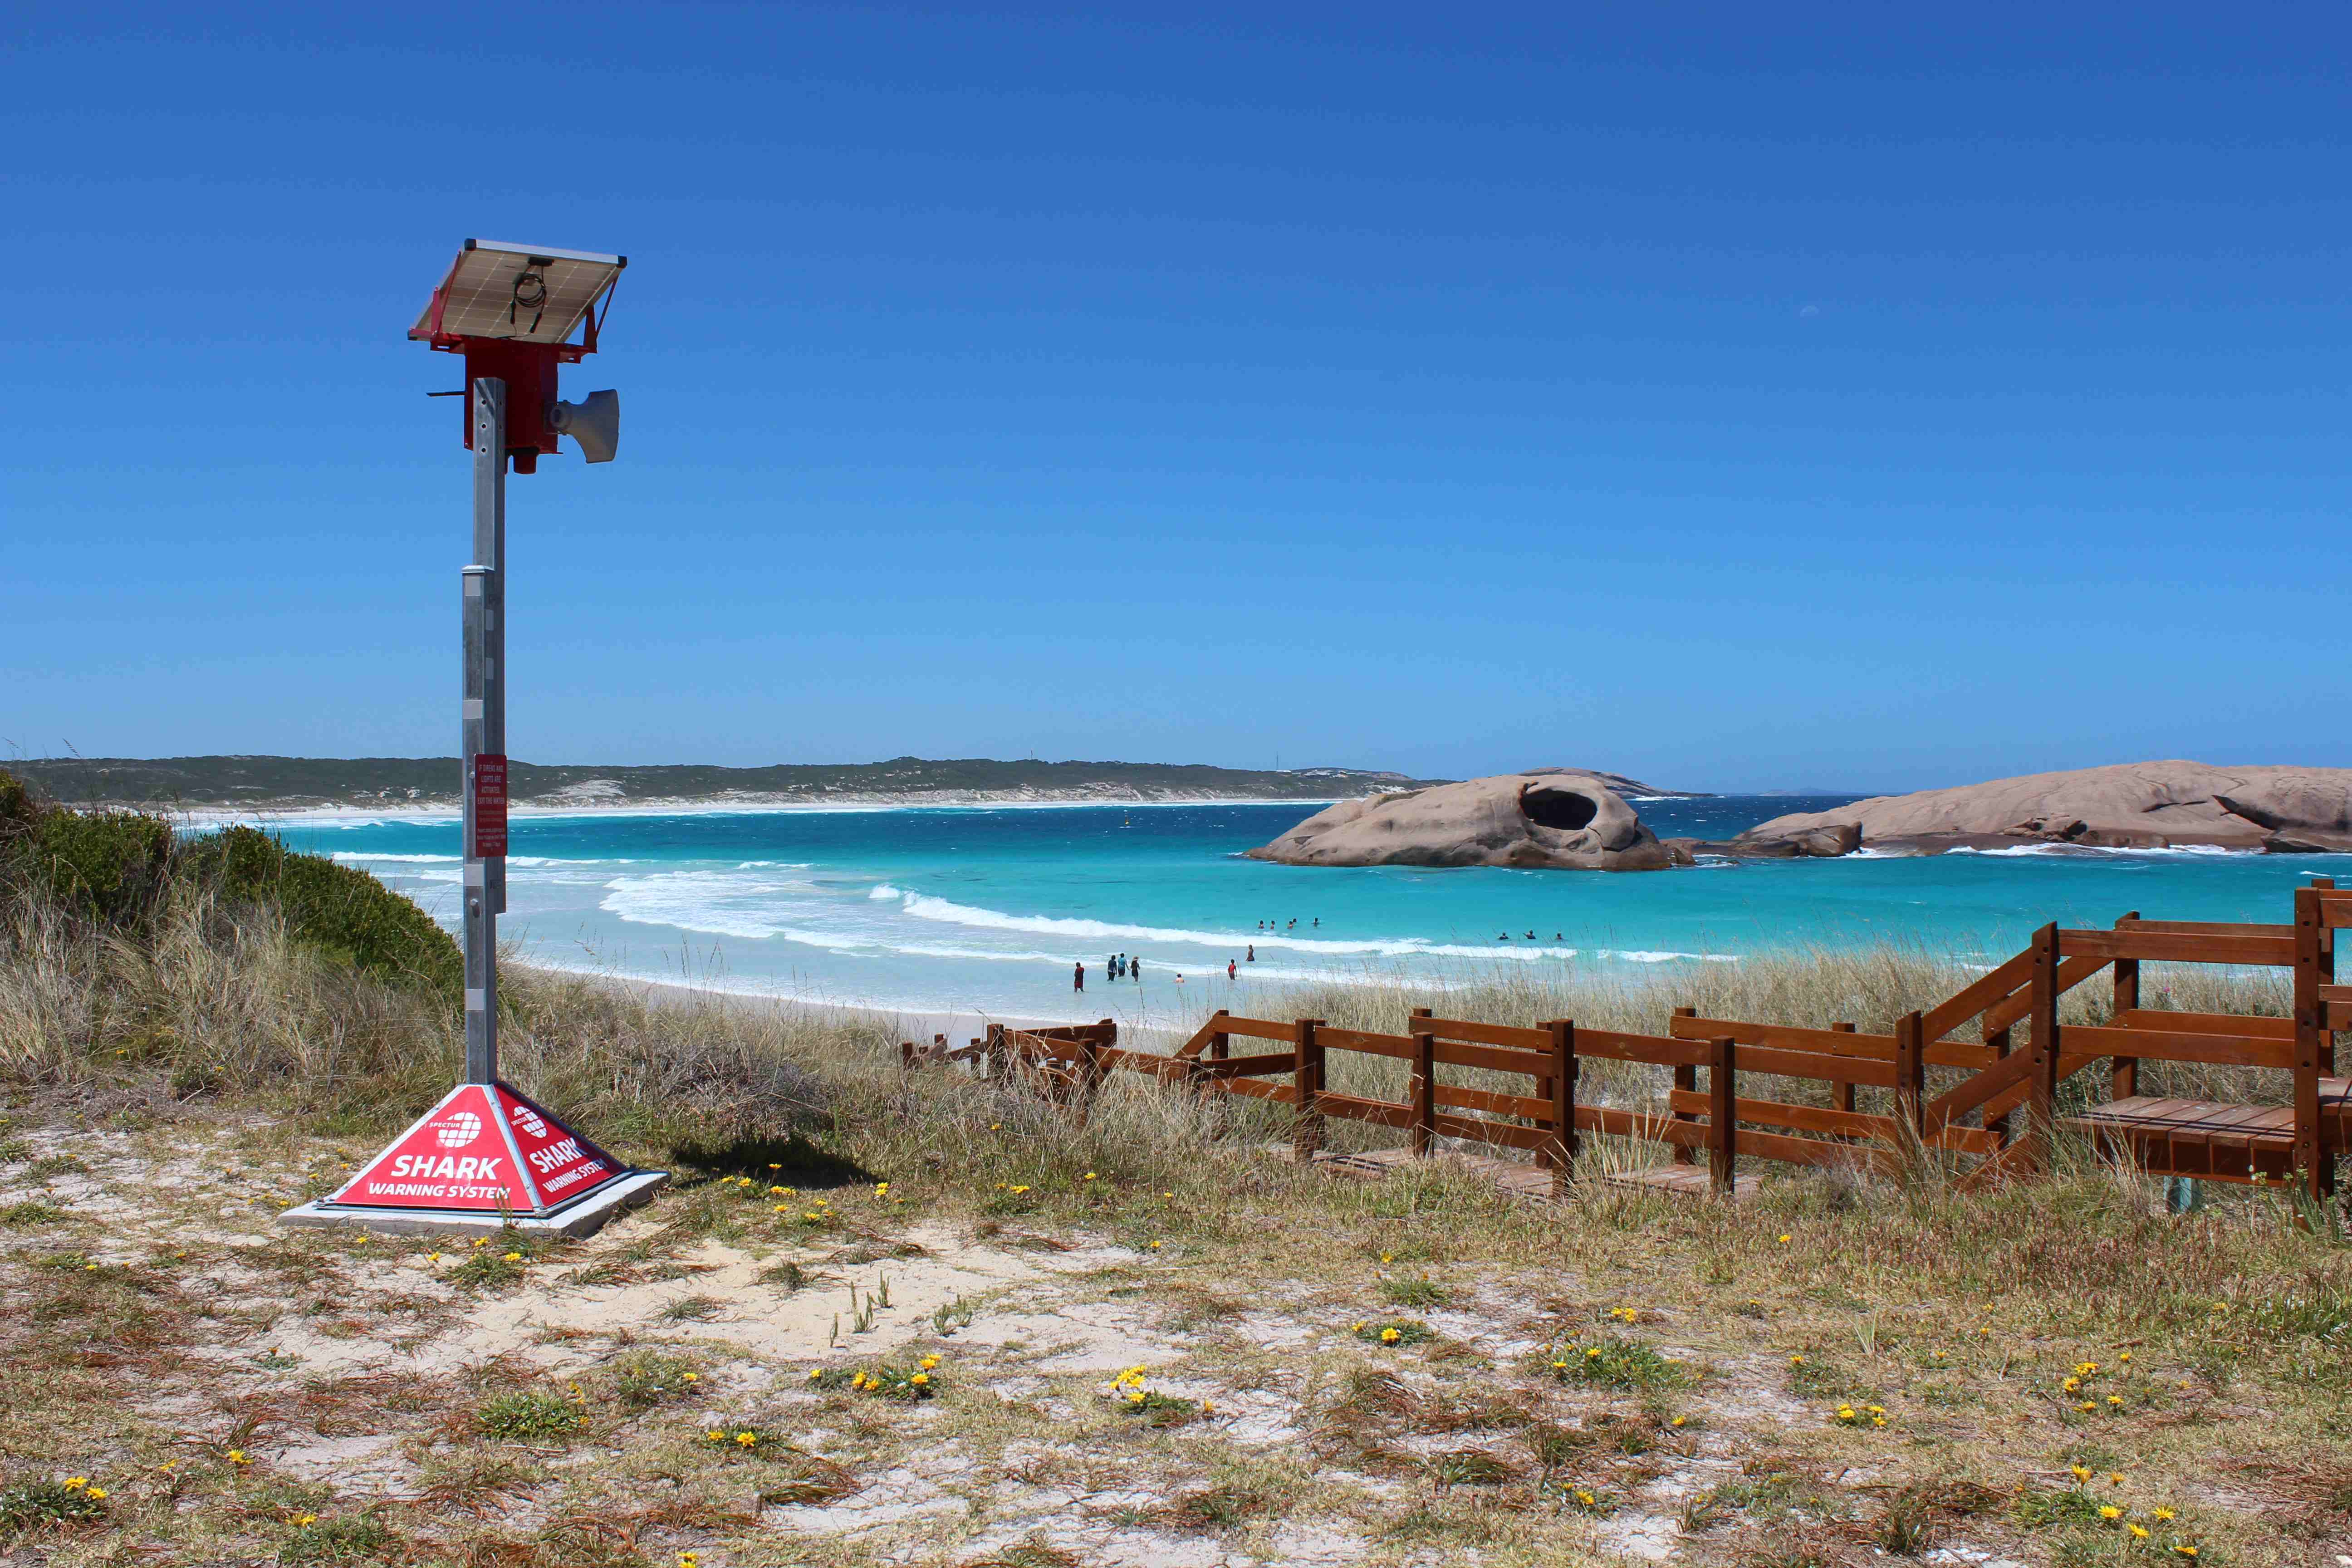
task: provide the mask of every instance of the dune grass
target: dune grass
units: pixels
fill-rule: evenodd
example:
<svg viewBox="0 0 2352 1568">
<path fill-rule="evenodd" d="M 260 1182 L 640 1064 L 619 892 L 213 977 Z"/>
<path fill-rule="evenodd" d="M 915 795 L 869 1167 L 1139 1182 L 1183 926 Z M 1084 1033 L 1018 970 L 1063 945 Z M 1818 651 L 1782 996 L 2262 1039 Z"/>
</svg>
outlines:
<svg viewBox="0 0 2352 1568">
<path fill-rule="evenodd" d="M 2323 1561 L 2352 1534 L 2352 1249 L 2334 1221 L 2248 1192 L 2171 1216 L 2152 1183 L 2073 1149 L 2057 1177 L 1979 1193 L 1830 1172 L 1790 1173 L 1738 1204 L 1683 1199 L 1591 1178 L 1654 1153 L 1598 1139 L 1565 1204 L 1521 1205 L 1444 1159 L 1359 1184 L 1262 1157 L 1285 1112 L 1116 1076 L 1083 1122 L 1022 1087 L 941 1070 L 902 1076 L 888 1021 L 509 967 L 508 1076 L 625 1156 L 677 1170 L 678 1186 L 611 1239 L 441 1254 L 452 1242 L 266 1234 L 277 1205 L 319 1190 L 438 1096 L 462 1059 L 458 1021 L 442 990 L 302 939 L 279 906 L 197 880 L 162 888 L 134 922 L 102 918 L 25 881 L 0 882 L 0 1524 L 55 1560 L 667 1563 L 1080 1562 L 1124 1531 L 1276 1562 L 1310 1537 L 1353 1561 L 1526 1563 L 1603 1560 L 1637 1527 L 1685 1560 L 1751 1565 L 1869 1562 L 1955 1544 L 2039 1563 Z M 1932 955 L 1883 949 L 1692 968 L 1659 981 L 1576 969 L 1427 995 L 1402 984 L 1301 988 L 1259 1008 L 1391 1032 L 1416 1002 L 1456 1016 L 1661 1031 L 1666 1008 L 1877 1031 L 1969 977 Z M 728 1343 L 729 1322 L 883 1278 L 921 1249 L 929 1245 L 1100 1258 L 1060 1284 L 940 1303 L 917 1345 L 894 1358 L 778 1365 Z M 583 1369 L 559 1376 L 506 1359 L 471 1370 L 310 1378 L 271 1338 L 299 1321 L 319 1335 L 429 1346 L 499 1300 L 668 1281 L 671 1305 L 621 1331 L 573 1329 L 551 1307 L 541 1343 Z M 1112 1315 L 1181 1352 L 1190 1384 L 1149 1384 L 1141 1418 L 1055 1368 L 1037 1325 Z M 971 1512 L 848 1542 L 776 1520 L 888 1487 L 948 1451 Z M 215 1203 L 133 1237 L 89 1217 L 116 1168 L 152 1173 L 203 1164 L 207 1203 L 250 1182 L 254 1234 L 230 1236 Z M 296 1434 L 395 1436 L 409 1491 L 392 1500 L 275 1468 Z M 2145 982 L 2155 1005 L 2278 1013 L 2284 994 L 2266 978 L 2195 971 Z M 923 1346 L 951 1358 L 918 1400 L 867 1396 L 852 1369 L 911 1381 Z M 1253 1447 L 1234 1409 L 1274 1411 L 1297 1436 Z M 759 1266 L 756 1300 L 709 1283 L 731 1258 Z M 702 1387 L 751 1412 L 709 1443 Z M 1656 1087 L 1631 1075 L 1588 1087 L 1634 1100 Z M 2068 1016 L 2096 1018 L 2103 994 L 2086 986 Z M 807 1382 L 803 1405 L 755 1394 Z"/>
</svg>

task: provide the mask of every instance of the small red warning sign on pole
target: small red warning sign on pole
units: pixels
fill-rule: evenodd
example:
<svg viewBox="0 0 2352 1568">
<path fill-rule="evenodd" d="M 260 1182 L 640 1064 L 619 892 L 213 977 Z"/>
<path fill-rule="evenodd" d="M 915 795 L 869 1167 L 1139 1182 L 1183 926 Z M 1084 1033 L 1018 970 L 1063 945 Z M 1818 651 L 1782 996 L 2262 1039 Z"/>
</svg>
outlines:
<svg viewBox="0 0 2352 1568">
<path fill-rule="evenodd" d="M 470 853 L 478 858 L 506 857 L 508 850 L 508 759 L 504 754 L 480 753 L 474 758 L 473 805 L 474 839 Z"/>
</svg>

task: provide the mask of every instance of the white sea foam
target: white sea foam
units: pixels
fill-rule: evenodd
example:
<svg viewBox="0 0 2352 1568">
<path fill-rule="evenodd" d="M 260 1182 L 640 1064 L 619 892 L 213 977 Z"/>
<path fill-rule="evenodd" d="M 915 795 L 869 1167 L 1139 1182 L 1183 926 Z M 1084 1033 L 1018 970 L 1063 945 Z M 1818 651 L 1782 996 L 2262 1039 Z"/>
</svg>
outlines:
<svg viewBox="0 0 2352 1568">
<path fill-rule="evenodd" d="M 972 927 L 1111 942 L 1146 942 L 1226 950 L 1252 945 L 1344 958 L 1368 955 L 1387 957 L 1426 956 L 1491 958 L 1529 962 L 1573 956 L 1574 949 L 1498 943 L 1492 946 L 1436 942 L 1419 938 L 1318 939 L 1275 933 L 1207 931 L 1080 918 L 1012 914 L 917 893 L 899 894 L 905 912 L 917 918 Z M 888 897 L 878 888 L 869 897 Z"/>
<path fill-rule="evenodd" d="M 2132 858 L 2155 857 L 2224 857 L 2260 853 L 2215 846 L 2177 846 L 2162 847 L 2138 847 L 2055 843 L 2034 843 L 1990 847 L 1958 846 L 1941 852 L 1947 855 L 1967 855 L 1991 858 L 2006 858 L 2108 856 Z"/>
</svg>

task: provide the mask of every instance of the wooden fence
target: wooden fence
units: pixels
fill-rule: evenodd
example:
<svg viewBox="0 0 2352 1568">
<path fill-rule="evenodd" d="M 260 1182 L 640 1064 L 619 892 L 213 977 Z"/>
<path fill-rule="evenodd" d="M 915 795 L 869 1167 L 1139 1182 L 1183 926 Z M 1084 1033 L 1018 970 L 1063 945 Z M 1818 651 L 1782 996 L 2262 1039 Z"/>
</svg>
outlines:
<svg viewBox="0 0 2352 1568">
<path fill-rule="evenodd" d="M 2159 922 L 2127 914 L 2108 930 L 2041 929 L 2028 948 L 1929 1010 L 1906 1014 L 1884 1036 L 1713 1018 L 1679 1007 L 1660 1036 L 1584 1028 L 1567 1019 L 1518 1028 L 1412 1012 L 1398 1035 L 1336 1028 L 1317 1018 L 1279 1022 L 1218 1012 L 1172 1055 L 1120 1048 L 1114 1022 L 1032 1030 L 996 1026 L 964 1048 L 902 1047 L 908 1068 L 961 1060 L 1020 1072 L 1082 1115 L 1109 1072 L 1132 1070 L 1193 1089 L 1290 1104 L 1295 1155 L 1312 1159 L 1333 1117 L 1398 1130 L 1422 1155 L 1447 1138 L 1524 1152 L 1564 1190 L 1585 1133 L 1661 1142 L 1675 1165 L 1705 1164 L 1710 1187 L 1730 1192 L 1741 1157 L 1800 1165 L 1838 1165 L 1889 1173 L 1930 1155 L 1958 1161 L 1972 1184 L 2049 1170 L 2062 1082 L 2107 1062 L 2106 1097 L 2071 1120 L 2105 1152 L 2127 1154 L 2149 1171 L 2226 1181 L 2295 1181 L 2315 1198 L 2333 1192 L 2335 1161 L 2352 1141 L 2352 1095 L 2335 1073 L 2333 1033 L 2352 1027 L 2352 987 L 2335 983 L 2335 932 L 2352 924 L 2352 896 L 2323 879 L 2295 892 L 2290 925 Z M 2141 1007 L 2140 966 L 2147 962 L 2279 967 L 2294 971 L 2293 1017 L 2194 1014 Z M 2158 1100 L 2139 1094 L 2139 1066 L 2151 1060 L 2268 1069 L 2285 1075 L 2284 1105 Z M 1589 1058 L 1662 1068 L 1671 1076 L 1661 1109 L 1640 1110 L 1579 1100 L 1579 1067 Z M 1392 1101 L 1330 1089 L 1328 1068 L 1334 1051 L 1408 1063 L 1406 1098 Z M 2060 997 L 2104 973 L 2112 986 L 2105 1024 L 2060 1025 Z M 1447 1068 L 1526 1079 L 1525 1091 L 1445 1082 Z M 1804 1083 L 1821 1083 L 1826 1104 L 1772 1096 Z"/>
</svg>

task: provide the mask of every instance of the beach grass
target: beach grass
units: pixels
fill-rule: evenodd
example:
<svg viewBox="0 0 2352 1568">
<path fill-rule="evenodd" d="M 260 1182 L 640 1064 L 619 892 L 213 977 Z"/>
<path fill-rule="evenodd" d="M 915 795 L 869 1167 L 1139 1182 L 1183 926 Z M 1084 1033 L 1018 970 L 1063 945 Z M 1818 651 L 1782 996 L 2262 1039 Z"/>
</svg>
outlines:
<svg viewBox="0 0 2352 1568">
<path fill-rule="evenodd" d="M 1648 1556 L 1744 1565 L 1867 1563 L 1942 1551 L 2042 1564 L 2327 1562 L 2352 1531 L 2352 1247 L 2333 1218 L 2245 1191 L 2174 1216 L 2150 1181 L 2073 1148 L 2057 1177 L 1978 1193 L 1832 1171 L 1786 1173 L 1739 1203 L 1692 1200 L 1598 1179 L 1655 1152 L 1596 1139 L 1565 1203 L 1520 1204 L 1444 1158 L 1369 1183 L 1333 1178 L 1261 1153 L 1288 1130 L 1280 1107 L 1195 1097 L 1118 1074 L 1083 1121 L 1020 1086 L 943 1069 L 901 1074 L 892 1021 L 510 966 L 504 1031 L 508 1076 L 615 1151 L 677 1176 L 654 1205 L 585 1244 L 276 1232 L 277 1209 L 328 1189 L 451 1082 L 463 1051 L 448 996 L 302 939 L 281 908 L 197 883 L 167 885 L 132 921 L 107 917 L 16 879 L 0 898 L 0 1534 L 47 1561 L 683 1564 L 1188 1561 L 1544 1563 Z M 1452 1016 L 1661 1031 L 1665 1008 L 1876 1030 L 1969 977 L 1930 955 L 1874 949 L 1687 969 L 1641 983 L 1583 971 L 1424 995 L 1400 983 L 1300 989 L 1264 1010 L 1392 1032 L 1416 1003 Z M 2197 1010 L 2280 1011 L 2275 985 L 2228 973 L 2145 983 Z M 1591 1090 L 1638 1099 L 1654 1087 L 1630 1077 Z"/>
</svg>

